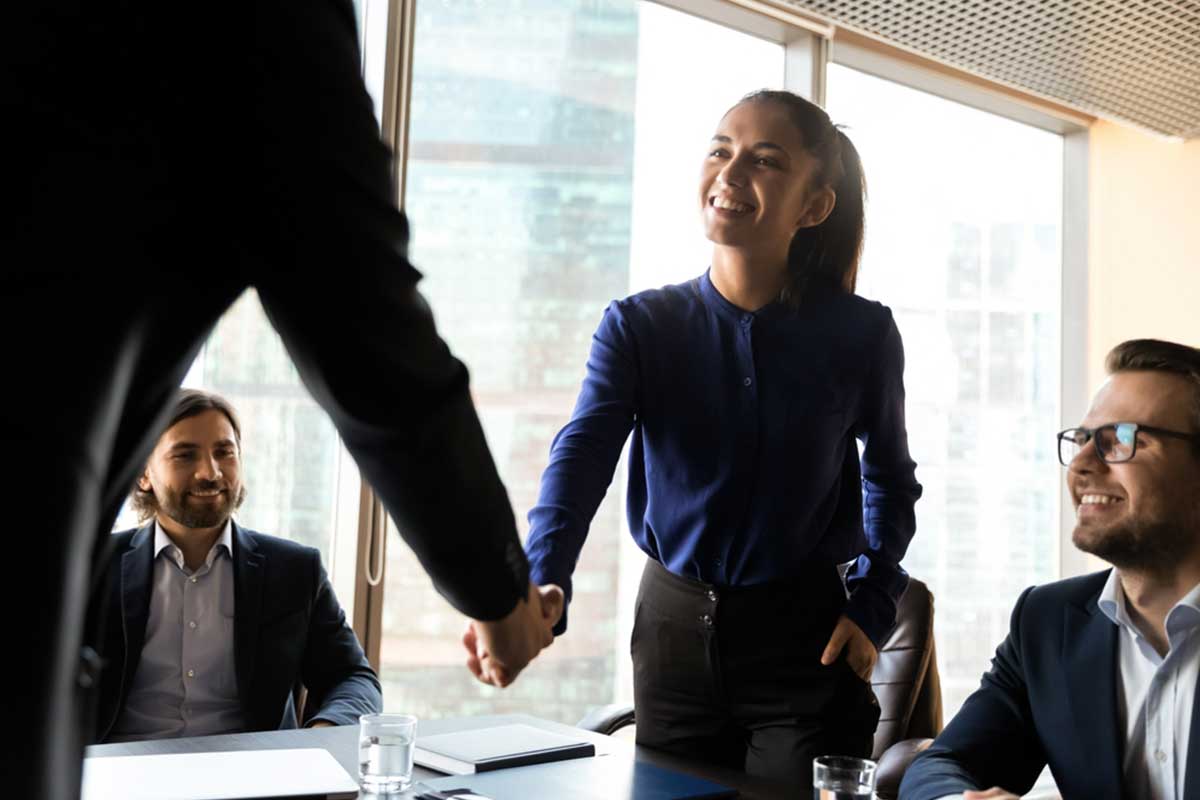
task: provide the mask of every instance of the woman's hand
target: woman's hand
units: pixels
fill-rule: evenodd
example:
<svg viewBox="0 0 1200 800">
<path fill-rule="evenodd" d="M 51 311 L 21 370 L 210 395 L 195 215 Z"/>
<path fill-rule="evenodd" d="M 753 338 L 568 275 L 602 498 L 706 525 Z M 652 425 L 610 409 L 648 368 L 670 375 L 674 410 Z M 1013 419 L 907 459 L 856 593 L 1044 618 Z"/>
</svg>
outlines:
<svg viewBox="0 0 1200 800">
<path fill-rule="evenodd" d="M 855 622 L 845 615 L 841 616 L 821 657 L 821 663 L 827 666 L 835 663 L 845 647 L 847 664 L 865 682 L 869 682 L 873 669 L 878 658 L 878 652 L 873 643 Z"/>
</svg>

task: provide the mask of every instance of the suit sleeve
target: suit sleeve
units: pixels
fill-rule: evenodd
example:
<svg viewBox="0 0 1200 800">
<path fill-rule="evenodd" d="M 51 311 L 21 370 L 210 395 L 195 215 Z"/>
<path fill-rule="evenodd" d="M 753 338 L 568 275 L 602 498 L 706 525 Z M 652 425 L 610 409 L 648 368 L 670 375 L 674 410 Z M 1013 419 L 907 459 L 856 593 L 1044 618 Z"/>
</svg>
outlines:
<svg viewBox="0 0 1200 800">
<path fill-rule="evenodd" d="M 983 676 L 981 687 L 971 695 L 931 747 L 919 756 L 905 773 L 900 792 L 900 800 L 933 800 L 968 790 L 985 790 L 996 785 L 1019 795 L 1030 790 L 1048 761 L 1034 726 L 1025 677 L 1021 624 L 1024 605 L 1032 589 L 1027 589 L 1018 600 L 1012 615 L 1009 635 L 997 650 L 990 671 Z"/>
<path fill-rule="evenodd" d="M 314 589 L 306 643 L 301 666 L 301 679 L 308 692 L 304 724 L 308 725 L 317 720 L 324 720 L 337 725 L 357 724 L 360 715 L 381 712 L 383 707 L 381 687 L 375 672 L 371 668 L 352 629 L 347 625 L 344 613 L 337 600 L 318 553 L 313 552 L 313 584 Z"/>
<path fill-rule="evenodd" d="M 900 563 L 915 532 L 916 524 L 914 506 L 923 491 L 915 476 L 915 466 L 908 449 L 903 378 L 904 352 L 899 330 L 888 311 L 881 341 L 874 358 L 856 434 L 863 444 L 861 460 L 863 523 L 867 546 L 846 575 L 851 596 L 846 613 L 879 648 L 895 624 L 898 602 L 907 585 L 908 577 Z"/>
<path fill-rule="evenodd" d="M 257 177 L 238 189 L 252 194 L 230 198 L 246 210 L 241 240 L 258 295 L 313 397 L 328 412 L 367 481 L 374 488 L 439 592 L 456 608 L 475 619 L 490 620 L 505 616 L 525 594 L 529 574 L 508 496 L 500 480 L 470 396 L 467 370 L 440 339 L 431 311 L 415 287 L 421 275 L 407 262 L 408 226 L 395 206 L 388 149 L 382 144 L 370 97 L 359 75 L 359 57 L 352 5 L 342 0 L 294 6 L 281 0 L 265 0 L 250 11 L 263 29 L 256 46 L 257 67 L 246 76 L 257 102 L 242 170 Z"/>
<path fill-rule="evenodd" d="M 611 482 L 623 446 L 634 423 L 637 376 L 634 339 L 617 303 L 610 304 L 593 338 L 584 380 L 571 419 L 553 440 L 548 465 L 543 474 L 537 504 L 529 513 L 530 531 L 526 545 L 535 584 L 555 583 L 563 587 L 568 603 L 572 594 L 571 578 L 593 517 Z M 553 631 L 557 635 L 566 631 L 567 607 Z"/>
</svg>

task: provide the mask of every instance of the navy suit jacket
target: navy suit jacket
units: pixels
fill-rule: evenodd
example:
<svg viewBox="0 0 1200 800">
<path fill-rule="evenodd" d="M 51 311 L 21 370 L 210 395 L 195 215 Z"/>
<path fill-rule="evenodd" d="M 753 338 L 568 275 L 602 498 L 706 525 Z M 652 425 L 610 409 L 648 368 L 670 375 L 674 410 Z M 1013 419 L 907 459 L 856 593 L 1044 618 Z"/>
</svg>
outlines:
<svg viewBox="0 0 1200 800">
<path fill-rule="evenodd" d="M 233 525 L 234 625 L 234 655 L 236 679 L 247 731 L 296 727 L 293 687 L 301 683 L 308 690 L 304 723 L 318 717 L 336 724 L 355 724 L 359 715 L 382 711 L 381 687 L 338 603 L 316 549 Z M 115 534 L 117 553 L 110 572 L 106 656 L 100 687 L 99 741 L 106 739 L 124 706 L 140 660 L 149 612 L 154 558 L 154 524 Z"/>
<path fill-rule="evenodd" d="M 1118 721 L 1118 628 L 1098 609 L 1097 600 L 1109 573 L 1105 571 L 1027 589 L 1020 597 L 1013 612 L 1010 633 L 998 649 L 989 672 L 940 736 L 909 768 L 901 785 L 900 800 L 931 800 L 963 791 L 998 786 L 1021 795 L 1028 791 L 1048 763 L 1064 800 L 1117 800 L 1122 797 L 1122 761 L 1125 735 Z M 1193 707 L 1186 771 L 1185 798 L 1200 798 L 1200 703 Z"/>
</svg>

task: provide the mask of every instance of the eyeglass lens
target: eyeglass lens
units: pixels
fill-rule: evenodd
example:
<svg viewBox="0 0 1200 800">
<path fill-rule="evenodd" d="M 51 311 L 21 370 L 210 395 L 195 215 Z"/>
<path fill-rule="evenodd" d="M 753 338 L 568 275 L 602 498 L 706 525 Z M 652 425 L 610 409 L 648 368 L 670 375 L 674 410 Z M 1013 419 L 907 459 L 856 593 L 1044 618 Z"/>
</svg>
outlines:
<svg viewBox="0 0 1200 800">
<path fill-rule="evenodd" d="M 1122 462 L 1131 459 L 1135 451 L 1137 426 L 1131 423 L 1118 423 L 1102 426 L 1092 431 L 1084 429 L 1075 429 L 1065 432 L 1060 439 L 1060 460 L 1067 466 L 1094 436 L 1096 449 L 1103 460 L 1110 463 Z"/>
</svg>

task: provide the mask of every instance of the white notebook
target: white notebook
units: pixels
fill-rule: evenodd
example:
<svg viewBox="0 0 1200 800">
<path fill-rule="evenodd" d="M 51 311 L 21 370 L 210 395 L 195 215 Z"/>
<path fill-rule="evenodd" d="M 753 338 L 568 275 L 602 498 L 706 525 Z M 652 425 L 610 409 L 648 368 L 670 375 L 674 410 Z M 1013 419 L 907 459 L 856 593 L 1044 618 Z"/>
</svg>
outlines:
<svg viewBox="0 0 1200 800">
<path fill-rule="evenodd" d="M 488 728 L 472 729 L 436 735 L 418 737 L 413 759 L 417 764 L 450 774 L 461 775 L 591 756 L 595 756 L 595 745 L 581 738 L 570 737 L 525 724 L 510 724 Z"/>
<path fill-rule="evenodd" d="M 317 748 L 146 755 L 85 758 L 83 767 L 82 800 L 230 800 L 234 798 L 250 798 L 319 795 L 340 799 L 357 797 L 358 784 L 326 750 Z"/>
</svg>

